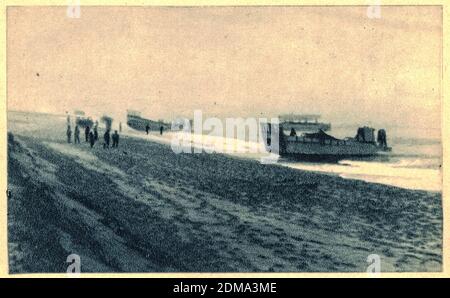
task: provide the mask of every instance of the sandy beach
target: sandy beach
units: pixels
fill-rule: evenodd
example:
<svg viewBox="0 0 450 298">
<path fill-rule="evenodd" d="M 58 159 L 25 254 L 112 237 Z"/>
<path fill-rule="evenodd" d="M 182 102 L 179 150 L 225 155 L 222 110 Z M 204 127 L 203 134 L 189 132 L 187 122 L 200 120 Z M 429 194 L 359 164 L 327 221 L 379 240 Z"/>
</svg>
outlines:
<svg viewBox="0 0 450 298">
<path fill-rule="evenodd" d="M 119 149 L 103 149 L 100 141 L 92 150 L 85 142 L 75 145 L 65 143 L 65 119 L 47 115 L 15 114 L 8 113 L 8 131 L 15 136 L 8 143 L 8 187 L 11 192 L 8 203 L 8 220 L 10 273 L 39 272 L 66 272 L 66 257 L 73 252 L 81 256 L 81 272 L 365 272 L 369 254 L 381 255 L 381 271 L 440 271 L 442 264 L 442 212 L 441 193 L 410 190 L 288 168 L 277 165 L 263 165 L 256 161 L 216 154 L 175 154 L 169 146 L 140 138 L 121 136 Z"/>
</svg>

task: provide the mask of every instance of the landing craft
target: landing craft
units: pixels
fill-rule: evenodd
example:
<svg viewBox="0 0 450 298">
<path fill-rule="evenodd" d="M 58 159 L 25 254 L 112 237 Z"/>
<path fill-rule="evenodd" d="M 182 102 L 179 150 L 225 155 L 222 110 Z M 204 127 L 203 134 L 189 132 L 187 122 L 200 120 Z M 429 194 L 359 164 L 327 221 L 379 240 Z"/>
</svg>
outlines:
<svg viewBox="0 0 450 298">
<path fill-rule="evenodd" d="M 384 129 L 378 130 L 378 136 L 376 141 L 374 135 L 375 129 L 368 127 L 362 127 L 358 128 L 356 136 L 339 139 L 332 136 L 326 133 L 321 129 L 316 132 L 310 133 L 303 133 L 298 136 L 295 129 L 291 128 L 290 132 L 287 136 L 283 123 L 278 124 L 264 123 L 262 126 L 262 132 L 264 143 L 266 150 L 273 153 L 277 153 L 282 157 L 288 157 L 298 159 L 314 161 L 331 161 L 354 157 L 361 157 L 374 156 L 382 153 L 391 151 L 391 147 L 387 147 L 386 134 Z M 279 152 L 272 152 L 275 150 Z"/>
<path fill-rule="evenodd" d="M 170 130 L 170 124 L 165 123 L 161 120 L 157 121 L 152 120 L 141 117 L 141 116 L 140 112 L 128 110 L 127 113 L 127 125 L 135 130 L 144 131 L 146 130 L 146 126 L 148 125 L 150 129 L 148 130 L 153 131 L 159 131 L 161 126 L 166 130 Z"/>
</svg>

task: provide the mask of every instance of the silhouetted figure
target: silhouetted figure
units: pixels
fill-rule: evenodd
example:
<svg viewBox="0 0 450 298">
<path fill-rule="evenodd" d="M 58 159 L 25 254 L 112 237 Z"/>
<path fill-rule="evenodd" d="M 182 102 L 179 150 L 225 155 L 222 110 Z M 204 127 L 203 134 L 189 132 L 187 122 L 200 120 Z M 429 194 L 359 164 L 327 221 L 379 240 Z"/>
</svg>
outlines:
<svg viewBox="0 0 450 298">
<path fill-rule="evenodd" d="M 96 142 L 98 139 L 98 134 L 97 125 L 95 125 L 94 128 L 94 136 Z"/>
<path fill-rule="evenodd" d="M 162 126 L 160 126 L 160 135 L 164 134 L 163 133 L 164 127 Z"/>
<path fill-rule="evenodd" d="M 113 148 L 117 148 L 119 144 L 119 135 L 116 129 L 115 132 L 112 136 L 112 140 L 113 142 L 112 146 Z"/>
<path fill-rule="evenodd" d="M 89 134 L 89 140 L 90 146 L 92 149 L 95 143 L 95 137 L 93 132 L 91 130 Z"/>
<path fill-rule="evenodd" d="M 146 129 L 146 133 L 148 136 L 150 128 L 149 124 L 148 123 L 145 128 Z"/>
<path fill-rule="evenodd" d="M 107 130 L 104 135 L 104 148 L 109 148 L 110 144 L 110 132 L 111 131 Z"/>
<path fill-rule="evenodd" d="M 78 125 L 75 126 L 74 142 L 76 144 L 78 143 L 79 145 L 80 141 L 80 131 Z"/>
<path fill-rule="evenodd" d="M 120 121 L 119 126 L 119 132 L 122 132 L 122 124 Z"/>
<path fill-rule="evenodd" d="M 293 136 L 297 136 L 296 132 L 294 128 L 291 128 L 290 134 L 291 138 Z"/>
<path fill-rule="evenodd" d="M 89 141 L 90 127 L 88 126 L 86 126 L 85 131 L 85 142 L 88 142 Z"/>
<path fill-rule="evenodd" d="M 71 139 L 72 131 L 70 125 L 68 125 L 66 135 L 67 133 L 67 142 L 70 143 L 71 143 Z"/>
</svg>

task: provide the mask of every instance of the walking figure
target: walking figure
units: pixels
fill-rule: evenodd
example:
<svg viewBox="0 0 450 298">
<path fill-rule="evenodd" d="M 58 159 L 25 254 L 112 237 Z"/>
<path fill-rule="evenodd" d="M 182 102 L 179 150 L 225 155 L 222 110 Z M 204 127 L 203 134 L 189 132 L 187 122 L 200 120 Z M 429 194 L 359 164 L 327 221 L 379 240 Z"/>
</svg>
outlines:
<svg viewBox="0 0 450 298">
<path fill-rule="evenodd" d="M 163 133 L 164 127 L 162 126 L 160 126 L 160 135 L 164 134 Z"/>
<path fill-rule="evenodd" d="M 67 130 L 67 139 L 68 143 L 71 143 L 71 139 L 72 131 L 70 125 L 68 125 Z"/>
<path fill-rule="evenodd" d="M 85 131 L 85 142 L 89 142 L 90 127 L 88 126 L 86 126 Z"/>
<path fill-rule="evenodd" d="M 97 123 L 94 127 L 94 138 L 96 142 L 98 140 L 98 136 Z"/>
<path fill-rule="evenodd" d="M 89 134 L 89 138 L 90 146 L 92 149 L 95 143 L 95 137 L 93 132 L 91 131 Z"/>
<path fill-rule="evenodd" d="M 79 145 L 80 141 L 80 131 L 78 125 L 75 126 L 74 142 L 76 144 L 78 143 Z"/>
<path fill-rule="evenodd" d="M 115 132 L 112 136 L 113 143 L 112 146 L 114 148 L 118 148 L 119 142 L 119 135 L 116 129 Z"/>
<path fill-rule="evenodd" d="M 146 129 L 146 133 L 148 136 L 149 132 L 150 127 L 148 123 L 145 128 Z"/>
<path fill-rule="evenodd" d="M 110 134 L 109 130 L 106 130 L 106 131 L 104 135 L 104 148 L 109 148 L 110 142 Z"/>
</svg>

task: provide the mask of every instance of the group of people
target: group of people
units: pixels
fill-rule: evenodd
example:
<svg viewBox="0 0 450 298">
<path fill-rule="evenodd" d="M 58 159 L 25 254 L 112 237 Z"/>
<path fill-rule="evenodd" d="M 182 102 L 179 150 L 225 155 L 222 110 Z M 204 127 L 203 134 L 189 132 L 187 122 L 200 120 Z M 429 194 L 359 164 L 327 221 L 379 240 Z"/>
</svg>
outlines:
<svg viewBox="0 0 450 298">
<path fill-rule="evenodd" d="M 147 136 L 148 135 L 150 130 L 150 126 L 148 123 L 145 128 Z M 160 135 L 164 134 L 163 133 L 164 127 L 162 126 L 160 126 L 159 131 L 160 131 Z"/>
<path fill-rule="evenodd" d="M 107 128 L 103 136 L 104 139 L 103 148 L 110 148 L 110 141 L 112 138 L 112 148 L 118 148 L 119 142 L 119 135 L 117 130 L 111 135 L 110 130 L 111 129 Z M 97 125 L 94 125 L 92 131 L 89 126 L 86 126 L 85 131 L 85 142 L 90 144 L 90 147 L 93 148 L 95 144 L 98 140 L 98 132 Z M 80 130 L 78 125 L 75 125 L 74 138 L 74 144 L 80 144 Z M 70 124 L 68 124 L 67 133 L 67 139 L 68 143 L 72 143 L 72 132 Z"/>
<path fill-rule="evenodd" d="M 109 148 L 110 144 L 111 134 L 110 136 L 110 131 L 111 130 L 107 129 L 104 134 L 104 140 L 103 147 L 105 148 Z M 113 135 L 112 133 L 112 148 L 118 148 L 119 142 L 119 135 L 116 129 Z"/>
</svg>

